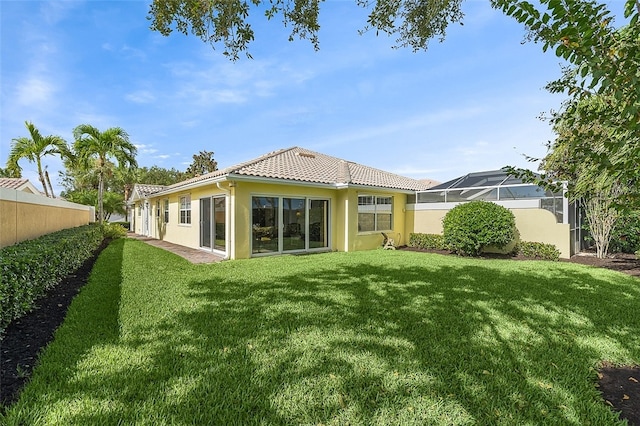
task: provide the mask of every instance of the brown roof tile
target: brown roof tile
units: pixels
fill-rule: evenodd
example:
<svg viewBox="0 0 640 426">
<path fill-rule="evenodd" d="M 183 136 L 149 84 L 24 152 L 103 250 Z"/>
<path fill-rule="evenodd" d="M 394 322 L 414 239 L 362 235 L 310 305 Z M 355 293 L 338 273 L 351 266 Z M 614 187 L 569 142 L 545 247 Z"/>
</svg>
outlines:
<svg viewBox="0 0 640 426">
<path fill-rule="evenodd" d="M 24 178 L 0 178 L 0 187 L 2 188 L 13 189 L 18 189 L 29 182 L 28 179 Z"/>
<path fill-rule="evenodd" d="M 234 175 L 261 178 L 268 178 L 332 185 L 356 185 L 403 190 L 423 190 L 428 187 L 420 181 L 320 153 L 297 147 L 293 147 L 268 153 L 255 159 L 174 184 L 162 189 L 168 191 L 199 182 L 224 177 L 232 179 Z"/>
</svg>

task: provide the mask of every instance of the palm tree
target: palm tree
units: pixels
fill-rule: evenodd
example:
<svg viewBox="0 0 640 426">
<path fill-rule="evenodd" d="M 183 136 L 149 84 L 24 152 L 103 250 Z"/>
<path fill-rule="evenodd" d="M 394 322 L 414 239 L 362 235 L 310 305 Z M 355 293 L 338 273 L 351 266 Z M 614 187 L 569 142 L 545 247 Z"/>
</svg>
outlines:
<svg viewBox="0 0 640 426">
<path fill-rule="evenodd" d="M 58 136 L 51 135 L 43 137 L 35 126 L 30 122 L 26 121 L 25 125 L 31 136 L 12 139 L 11 150 L 6 165 L 7 170 L 13 174 L 19 176 L 22 170 L 18 163 L 22 159 L 26 159 L 30 162 L 36 163 L 40 181 L 47 197 L 54 197 L 52 187 L 50 194 L 47 186 L 45 176 L 42 166 L 42 157 L 49 155 L 59 155 L 63 157 L 67 155 L 69 151 L 65 140 Z"/>
<path fill-rule="evenodd" d="M 119 167 L 138 167 L 135 158 L 138 149 L 130 142 L 128 134 L 121 128 L 117 127 L 113 127 L 101 132 L 96 128 L 87 124 L 83 124 L 76 127 L 73 132 L 75 140 L 74 147 L 75 154 L 81 162 L 90 163 L 98 176 L 98 197 L 99 219 L 102 224 L 104 217 L 104 178 L 111 168 L 110 158 L 114 158 L 117 162 Z"/>
</svg>

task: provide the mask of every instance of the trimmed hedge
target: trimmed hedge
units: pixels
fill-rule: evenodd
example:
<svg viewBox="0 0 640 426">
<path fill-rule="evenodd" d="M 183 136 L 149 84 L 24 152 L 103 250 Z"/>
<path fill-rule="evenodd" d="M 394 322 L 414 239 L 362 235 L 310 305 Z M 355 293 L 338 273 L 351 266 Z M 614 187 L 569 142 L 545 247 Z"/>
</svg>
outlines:
<svg viewBox="0 0 640 426">
<path fill-rule="evenodd" d="M 104 223 L 102 226 L 103 238 L 115 239 L 125 237 L 127 233 L 127 229 L 123 227 L 120 223 Z"/>
<path fill-rule="evenodd" d="M 100 225 L 92 224 L 74 228 L 68 229 L 48 234 L 33 240 L 24 241 L 17 244 L 0 249 L 0 337 L 9 323 L 27 313 L 33 308 L 35 300 L 43 295 L 49 289 L 55 286 L 67 275 L 78 269 L 94 252 L 100 245 L 103 240 L 103 231 Z"/>
<path fill-rule="evenodd" d="M 127 231 L 129 230 L 130 226 L 130 222 L 126 221 L 121 221 L 119 222 L 111 222 L 111 224 L 115 224 L 119 225 L 125 229 Z"/>
<path fill-rule="evenodd" d="M 483 201 L 473 201 L 461 204 L 448 211 L 443 220 L 443 234 L 445 244 L 454 252 L 460 255 L 477 256 L 489 247 L 504 248 L 515 239 L 516 235 L 515 219 L 513 213 L 504 207 L 491 202 Z"/>
<path fill-rule="evenodd" d="M 423 249 L 448 250 L 444 242 L 444 236 L 437 234 L 411 233 L 410 232 L 410 236 L 408 246 Z"/>
<path fill-rule="evenodd" d="M 519 241 L 514 249 L 515 254 L 530 258 L 554 261 L 558 261 L 560 256 L 560 252 L 555 245 L 536 242 Z"/>
</svg>

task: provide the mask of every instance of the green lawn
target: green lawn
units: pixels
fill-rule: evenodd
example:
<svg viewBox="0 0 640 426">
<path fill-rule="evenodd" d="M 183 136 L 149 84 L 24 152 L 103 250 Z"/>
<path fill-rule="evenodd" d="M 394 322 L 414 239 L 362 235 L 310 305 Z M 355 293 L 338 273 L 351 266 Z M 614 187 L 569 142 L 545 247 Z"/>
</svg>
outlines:
<svg viewBox="0 0 640 426">
<path fill-rule="evenodd" d="M 151 425 L 232 424 L 410 424 L 599 425 L 616 424 L 617 417 L 599 398 L 595 385 L 597 367 L 604 359 L 618 364 L 640 362 L 640 280 L 622 274 L 563 263 L 477 260 L 399 251 L 377 251 L 263 258 L 210 265 L 192 265 L 178 257 L 138 241 L 122 240 L 112 243 L 99 258 L 90 281 L 71 306 L 68 317 L 45 352 L 19 402 L 9 409 L 0 423 L 38 425 L 146 424 Z"/>
</svg>

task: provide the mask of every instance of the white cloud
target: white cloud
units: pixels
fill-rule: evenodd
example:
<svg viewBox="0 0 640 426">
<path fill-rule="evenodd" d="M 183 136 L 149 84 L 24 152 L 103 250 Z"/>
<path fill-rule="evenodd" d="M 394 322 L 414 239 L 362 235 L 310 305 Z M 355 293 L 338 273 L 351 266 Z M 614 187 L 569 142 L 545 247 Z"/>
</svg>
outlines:
<svg viewBox="0 0 640 426">
<path fill-rule="evenodd" d="M 142 104 L 150 103 L 156 100 L 156 98 L 151 92 L 144 90 L 140 90 L 128 94 L 124 97 L 129 101 Z"/>
<path fill-rule="evenodd" d="M 25 106 L 42 108 L 44 104 L 48 104 L 52 99 L 53 94 L 56 92 L 56 88 L 53 83 L 42 77 L 36 76 L 32 77 L 29 77 L 23 82 L 17 84 L 17 100 L 18 104 Z"/>
<path fill-rule="evenodd" d="M 158 150 L 158 149 L 152 147 L 152 145 L 140 144 L 134 144 L 134 145 L 138 151 L 139 154 L 153 154 L 159 151 Z"/>
</svg>

